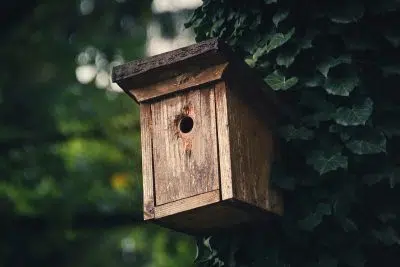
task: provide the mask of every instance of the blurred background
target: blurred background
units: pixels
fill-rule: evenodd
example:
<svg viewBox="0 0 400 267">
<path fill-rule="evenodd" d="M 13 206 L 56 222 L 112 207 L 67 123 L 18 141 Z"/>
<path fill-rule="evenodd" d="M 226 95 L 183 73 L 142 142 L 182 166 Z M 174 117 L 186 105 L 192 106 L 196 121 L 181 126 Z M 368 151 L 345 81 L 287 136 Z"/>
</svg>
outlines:
<svg viewBox="0 0 400 267">
<path fill-rule="evenodd" d="M 49 0 L 21 0 L 17 1 L 3 1 L 0 10 L 1 39 L 0 48 L 0 222 L 0 266 L 114 267 L 133 266 L 161 267 L 178 266 L 191 266 L 195 255 L 195 247 L 193 238 L 149 224 L 142 223 L 142 203 L 140 129 L 137 105 L 114 84 L 110 80 L 111 67 L 124 62 L 164 52 L 194 43 L 194 34 L 183 26 L 193 10 L 201 4 L 200 0 L 78 0 L 59 1 Z"/>
</svg>

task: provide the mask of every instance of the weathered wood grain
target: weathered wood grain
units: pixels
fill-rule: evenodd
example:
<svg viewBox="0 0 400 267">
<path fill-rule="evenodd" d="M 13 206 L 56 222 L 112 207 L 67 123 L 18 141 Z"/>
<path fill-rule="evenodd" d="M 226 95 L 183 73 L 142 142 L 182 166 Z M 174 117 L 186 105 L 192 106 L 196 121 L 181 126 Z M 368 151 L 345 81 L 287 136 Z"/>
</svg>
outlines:
<svg viewBox="0 0 400 267">
<path fill-rule="evenodd" d="M 155 200 L 157 206 L 170 202 L 207 192 L 218 189 L 219 185 L 218 180 L 218 161 L 216 132 L 215 109 L 215 100 L 213 86 L 183 93 L 177 95 L 151 104 L 152 112 L 153 147 L 154 165 L 155 189 Z M 179 128 L 179 123 L 183 117 L 188 117 L 192 118 L 194 123 L 193 128 L 189 133 L 182 133 Z"/>
<path fill-rule="evenodd" d="M 134 61 L 118 66 L 114 67 L 112 77 L 113 83 L 130 77 L 136 76 L 143 73 L 153 69 L 159 68 L 164 66 L 168 66 L 172 64 L 186 60 L 189 58 L 197 56 L 205 53 L 210 51 L 214 51 L 218 50 L 218 46 L 219 42 L 217 39 L 211 39 L 186 47 L 167 52 L 150 57 L 145 59 L 141 59 Z"/>
<path fill-rule="evenodd" d="M 135 98 L 135 90 L 132 88 L 144 88 L 157 82 L 161 82 L 188 72 L 194 71 L 198 68 L 204 69 L 211 66 L 220 64 L 228 61 L 228 58 L 232 57 L 232 50 L 224 43 L 216 39 L 211 39 L 193 45 L 147 58 L 138 60 L 114 67 L 112 71 L 112 81 L 117 83 L 121 88 L 131 96 Z"/>
<path fill-rule="evenodd" d="M 197 195 L 161 205 L 155 207 L 155 218 L 159 218 L 189 210 L 195 209 L 204 206 L 212 204 L 220 201 L 220 194 L 219 190 L 215 190 L 208 192 Z"/>
<path fill-rule="evenodd" d="M 152 219 L 154 218 L 154 197 L 153 168 L 153 161 L 152 152 L 153 148 L 152 143 L 152 125 L 151 104 L 141 104 L 140 109 L 141 136 L 142 162 L 143 186 L 143 211 L 145 220 Z"/>
<path fill-rule="evenodd" d="M 241 83 L 233 79 L 227 81 L 227 101 L 230 149 L 233 195 L 233 197 L 256 206 L 275 213 L 282 214 L 283 207 L 279 198 L 279 194 L 273 189 L 270 183 L 270 168 L 274 158 L 274 145 L 272 132 L 268 127 L 268 121 L 269 117 L 264 114 L 258 114 L 256 109 L 252 107 L 252 102 L 237 91 L 245 88 L 233 88 L 240 85 Z"/>
<path fill-rule="evenodd" d="M 140 79 L 142 74 L 146 73 L 153 70 L 157 70 L 157 72 L 162 72 L 174 65 L 181 62 L 187 62 L 190 58 L 195 58 L 203 54 L 208 54 L 212 55 L 218 53 L 228 56 L 232 53 L 231 49 L 223 42 L 215 38 L 207 40 L 185 47 L 178 49 L 153 56 L 148 58 L 136 60 L 114 67 L 112 71 L 112 82 L 119 82 L 134 77 Z"/>
<path fill-rule="evenodd" d="M 221 233 L 221 231 L 231 231 L 240 226 L 246 227 L 251 227 L 255 223 L 262 224 L 265 228 L 273 217 L 273 214 L 265 211 L 265 210 L 237 200 L 227 200 L 206 205 L 193 209 L 188 209 L 187 211 L 178 213 L 170 213 L 169 216 L 158 218 L 156 222 L 169 228 L 186 233 L 198 235 L 201 234 L 205 234 L 209 235 L 215 233 Z M 173 203 L 165 204 L 167 205 L 174 204 Z"/>
<path fill-rule="evenodd" d="M 145 87 L 135 88 L 130 89 L 129 91 L 134 97 L 137 102 L 141 102 L 170 94 L 175 92 L 180 91 L 200 85 L 202 85 L 220 79 L 228 63 L 227 62 L 223 63 L 202 68 L 197 66 L 188 67 L 185 72 L 171 78 L 162 81 L 156 82 L 150 85 Z"/>
<path fill-rule="evenodd" d="M 219 161 L 220 175 L 220 185 L 221 195 L 223 200 L 227 199 L 231 199 L 233 196 L 232 180 L 231 161 L 231 155 L 229 133 L 228 113 L 227 98 L 227 93 L 224 81 L 216 82 L 215 89 L 216 113 L 217 126 L 218 146 Z"/>
</svg>

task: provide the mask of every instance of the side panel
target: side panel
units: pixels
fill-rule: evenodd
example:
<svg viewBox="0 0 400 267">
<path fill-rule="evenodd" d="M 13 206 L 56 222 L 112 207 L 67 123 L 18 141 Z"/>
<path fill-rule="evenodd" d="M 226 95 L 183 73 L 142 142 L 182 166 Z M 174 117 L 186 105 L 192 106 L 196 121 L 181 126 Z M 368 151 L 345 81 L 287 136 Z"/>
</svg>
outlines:
<svg viewBox="0 0 400 267">
<path fill-rule="evenodd" d="M 150 104 L 141 104 L 140 107 L 141 138 L 142 158 L 143 189 L 144 220 L 154 219 L 154 198 L 153 169 L 152 144 L 152 123 L 151 108 Z"/>
<path fill-rule="evenodd" d="M 239 92 L 250 90 L 242 84 L 240 88 L 238 83 L 228 80 L 227 87 L 227 95 L 228 117 L 230 146 L 232 166 L 233 197 L 237 199 L 275 213 L 281 214 L 283 211 L 282 202 L 279 195 L 270 185 L 270 167 L 272 163 L 274 155 L 274 145 L 272 133 L 267 127 L 267 123 L 268 114 L 258 114 L 256 110 L 252 106 L 252 101 L 258 101 Z M 246 86 L 251 86 L 249 82 Z"/>
<path fill-rule="evenodd" d="M 227 93 L 224 81 L 216 82 L 215 89 L 216 106 L 217 122 L 217 129 L 220 169 L 221 196 L 222 200 L 231 199 L 233 196 L 232 180 L 231 161 L 230 140 L 229 135 L 228 112 L 227 107 Z"/>
<path fill-rule="evenodd" d="M 218 156 L 216 130 L 214 86 L 207 86 L 209 87 L 184 92 L 151 104 L 152 112 L 153 136 L 153 146 L 155 189 L 155 200 L 157 206 L 174 201 L 219 189 L 218 174 Z"/>
</svg>

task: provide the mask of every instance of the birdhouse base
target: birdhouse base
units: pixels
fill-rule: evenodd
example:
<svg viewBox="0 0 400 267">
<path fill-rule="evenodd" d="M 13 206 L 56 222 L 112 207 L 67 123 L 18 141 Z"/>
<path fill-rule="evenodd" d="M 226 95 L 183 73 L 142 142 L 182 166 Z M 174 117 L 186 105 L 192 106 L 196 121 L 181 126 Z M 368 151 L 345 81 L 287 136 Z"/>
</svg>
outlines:
<svg viewBox="0 0 400 267">
<path fill-rule="evenodd" d="M 152 221 L 160 225 L 183 233 L 196 235 L 199 234 L 209 234 L 214 232 L 218 232 L 238 227 L 255 223 L 269 223 L 275 218 L 274 214 L 265 210 L 236 199 L 220 200 L 219 189 L 213 191 L 155 207 L 155 217 Z"/>
</svg>

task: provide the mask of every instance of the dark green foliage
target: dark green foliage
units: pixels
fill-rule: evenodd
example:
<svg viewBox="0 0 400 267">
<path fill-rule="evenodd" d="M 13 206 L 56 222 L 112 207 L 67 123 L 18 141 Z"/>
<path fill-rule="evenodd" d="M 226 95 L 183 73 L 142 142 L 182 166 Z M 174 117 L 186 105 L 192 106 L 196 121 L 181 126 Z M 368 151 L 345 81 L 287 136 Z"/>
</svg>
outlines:
<svg viewBox="0 0 400 267">
<path fill-rule="evenodd" d="M 200 251 L 208 251 L 201 260 L 202 266 L 220 266 L 220 260 L 227 266 L 321 266 L 325 267 L 348 266 L 354 267 L 393 266 L 400 264 L 400 190 L 399 184 L 400 146 L 399 104 L 400 66 L 400 2 L 395 0 L 377 1 L 318 1 L 262 0 L 249 1 L 205 0 L 203 6 L 197 9 L 187 26 L 194 27 L 198 41 L 218 36 L 234 47 L 250 66 L 256 69 L 284 103 L 291 107 L 278 132 L 281 137 L 282 160 L 272 173 L 274 182 L 285 191 L 285 213 L 273 235 L 261 229 L 254 230 L 261 243 L 256 242 L 253 235 L 244 238 L 240 232 L 233 234 L 240 237 L 234 245 L 234 259 L 222 257 L 227 245 L 218 245 L 218 239 L 232 240 L 225 236 L 213 237 L 198 245 Z"/>
<path fill-rule="evenodd" d="M 189 241 L 182 236 L 144 223 L 142 219 L 140 129 L 138 106 L 124 93 L 107 90 L 102 86 L 97 86 L 95 79 L 85 84 L 78 82 L 75 71 L 82 66 L 90 67 L 107 79 L 112 66 L 126 60 L 133 60 L 144 56 L 146 40 L 146 26 L 155 19 L 162 21 L 167 29 L 171 14 L 164 14 L 161 19 L 151 13 L 151 0 L 71 0 L 63 1 L 41 0 L 24 0 L 19 1 L 3 1 L 0 10 L 0 39 L 0 175 L 0 266 L 17 266 L 98 267 L 151 266 L 164 267 L 189 265 L 192 261 L 194 250 Z"/>
</svg>

